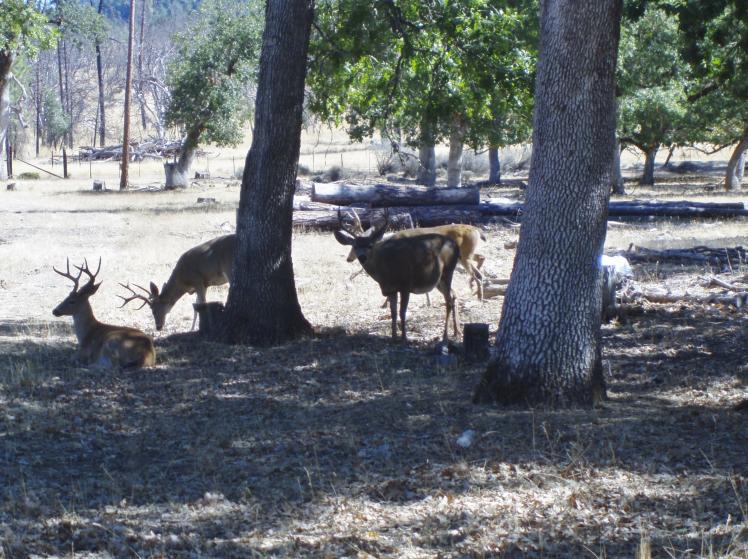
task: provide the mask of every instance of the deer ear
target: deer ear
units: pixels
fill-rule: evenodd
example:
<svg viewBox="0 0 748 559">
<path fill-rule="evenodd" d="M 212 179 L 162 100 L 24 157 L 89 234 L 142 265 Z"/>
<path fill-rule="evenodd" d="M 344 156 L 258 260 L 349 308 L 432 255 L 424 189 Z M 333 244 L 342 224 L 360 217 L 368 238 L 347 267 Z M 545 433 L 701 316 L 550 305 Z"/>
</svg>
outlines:
<svg viewBox="0 0 748 559">
<path fill-rule="evenodd" d="M 159 290 L 157 286 L 157 285 L 152 282 L 150 282 L 150 292 L 152 296 L 157 297 L 159 294 Z"/>
<path fill-rule="evenodd" d="M 356 237 L 347 232 L 342 230 L 334 231 L 334 236 L 339 243 L 345 245 L 352 245 Z"/>
</svg>

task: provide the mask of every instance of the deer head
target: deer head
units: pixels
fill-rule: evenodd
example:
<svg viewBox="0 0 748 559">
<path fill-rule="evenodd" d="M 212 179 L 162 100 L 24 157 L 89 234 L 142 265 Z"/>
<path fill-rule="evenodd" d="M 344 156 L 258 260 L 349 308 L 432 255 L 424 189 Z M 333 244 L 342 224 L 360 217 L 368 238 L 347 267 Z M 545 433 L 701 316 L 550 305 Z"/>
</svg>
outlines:
<svg viewBox="0 0 748 559">
<path fill-rule="evenodd" d="M 117 296 L 124 301 L 120 307 L 120 309 L 133 300 L 142 301 L 137 310 L 142 309 L 145 305 L 149 306 L 153 314 L 157 331 L 161 331 L 164 325 L 166 316 L 175 303 L 164 300 L 156 284 L 150 282 L 150 290 L 136 284 L 133 286 L 145 294 L 137 293 L 129 284 L 124 284 L 120 283 L 120 285 L 129 291 L 132 295 L 126 297 L 119 295 Z"/>
<path fill-rule="evenodd" d="M 95 283 L 95 279 L 99 272 L 101 267 L 101 257 L 96 272 L 91 272 L 85 259 L 83 266 L 73 266 L 79 271 L 75 277 L 70 273 L 69 257 L 66 261 L 66 272 L 63 272 L 53 267 L 53 270 L 60 275 L 73 281 L 73 288 L 70 294 L 52 311 L 54 316 L 58 317 L 63 316 L 74 316 L 84 305 L 88 304 L 89 297 L 96 293 L 101 283 Z M 88 282 L 78 290 L 80 280 L 83 274 L 88 275 Z"/>
</svg>

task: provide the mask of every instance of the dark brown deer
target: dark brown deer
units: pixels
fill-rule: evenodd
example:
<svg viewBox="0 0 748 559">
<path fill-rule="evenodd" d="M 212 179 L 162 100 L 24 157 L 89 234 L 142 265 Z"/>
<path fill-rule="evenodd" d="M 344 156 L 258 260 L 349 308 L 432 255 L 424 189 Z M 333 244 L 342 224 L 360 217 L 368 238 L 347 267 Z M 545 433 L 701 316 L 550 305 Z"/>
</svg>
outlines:
<svg viewBox="0 0 748 559">
<path fill-rule="evenodd" d="M 94 282 L 101 266 L 101 259 L 96 273 L 91 273 L 85 259 L 83 266 L 74 266 L 78 271 L 77 277 L 71 274 L 68 258 L 66 273 L 53 268 L 55 272 L 73 282 L 73 290 L 53 311 L 53 316 L 72 316 L 79 346 L 78 357 L 85 364 L 100 368 L 120 368 L 153 366 L 155 362 L 155 351 L 152 338 L 136 328 L 105 324 L 98 321 L 94 316 L 89 298 L 96 293 L 101 284 Z M 88 282 L 78 290 L 79 280 L 84 273 L 89 277 Z"/>
<path fill-rule="evenodd" d="M 451 287 L 452 277 L 460 255 L 458 246 L 451 238 L 437 234 L 428 234 L 395 239 L 382 240 L 388 222 L 386 214 L 384 224 L 365 233 L 356 235 L 344 229 L 341 222 L 341 229 L 335 232 L 335 239 L 342 244 L 351 246 L 363 268 L 380 286 L 382 293 L 389 299 L 392 322 L 392 337 L 397 338 L 397 301 L 400 294 L 400 313 L 402 339 L 406 341 L 406 313 L 410 293 L 427 293 L 436 287 L 444 296 L 446 305 L 446 313 L 443 337 L 443 341 L 447 342 L 449 319 L 452 314 L 453 326 L 455 335 L 459 334 L 456 297 Z"/>
</svg>

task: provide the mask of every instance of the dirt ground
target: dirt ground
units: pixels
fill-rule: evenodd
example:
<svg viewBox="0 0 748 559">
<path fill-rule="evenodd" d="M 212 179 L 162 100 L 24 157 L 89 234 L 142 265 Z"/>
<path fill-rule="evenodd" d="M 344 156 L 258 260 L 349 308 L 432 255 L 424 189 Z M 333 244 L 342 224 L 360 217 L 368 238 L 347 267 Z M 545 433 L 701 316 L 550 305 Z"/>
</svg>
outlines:
<svg viewBox="0 0 748 559">
<path fill-rule="evenodd" d="M 376 284 L 364 275 L 348 280 L 358 266 L 344 262 L 347 251 L 327 233 L 299 232 L 294 237 L 294 262 L 301 305 L 317 335 L 271 350 L 206 343 L 190 332 L 193 302 L 187 296 L 171 311 L 164 332 L 156 333 L 148 309 L 118 308 L 119 282 L 164 282 L 180 253 L 199 242 L 232 230 L 240 186 L 231 177 L 200 182 L 184 192 L 91 193 L 85 166 L 70 181 L 20 181 L 18 190 L 0 194 L 0 557 L 447 557 L 748 557 L 748 413 L 738 405 L 748 397 L 748 320 L 745 309 L 714 305 L 641 303 L 626 319 L 604 326 L 604 357 L 610 399 L 598 409 L 566 412 L 471 405 L 471 393 L 485 365 L 441 360 L 431 352 L 443 325 L 444 304 L 437 293 L 430 308 L 423 297 L 413 297 L 409 311 L 411 341 L 404 346 L 389 339 L 389 315 Z M 99 320 L 137 326 L 155 335 L 158 365 L 142 371 L 108 372 L 78 366 L 71 320 L 50 315 L 70 286 L 51 270 L 66 259 L 102 261 L 102 287 L 92 301 Z M 748 245 L 744 219 L 615 223 L 609 229 L 607 249 L 626 248 L 631 243 L 652 248 Z M 748 282 L 746 263 L 738 261 L 725 271 L 696 266 L 635 265 L 635 280 L 642 286 L 706 293 L 705 278 L 712 275 L 741 286 Z M 667 176 L 654 191 L 631 186 L 631 197 L 714 200 L 738 199 L 703 189 L 718 178 Z M 509 224 L 487 228 L 486 269 L 495 277 L 509 276 L 518 229 Z M 495 335 L 502 298 L 480 301 L 470 295 L 466 275 L 456 274 L 461 322 L 487 322 Z M 130 173 L 141 188 L 158 183 L 159 175 Z M 115 173 L 103 164 L 93 170 L 111 182 Z M 208 299 L 225 299 L 226 288 L 211 288 Z M 497 195 L 521 198 L 521 191 L 502 189 Z M 196 204 L 197 197 L 215 197 L 216 204 Z"/>
</svg>

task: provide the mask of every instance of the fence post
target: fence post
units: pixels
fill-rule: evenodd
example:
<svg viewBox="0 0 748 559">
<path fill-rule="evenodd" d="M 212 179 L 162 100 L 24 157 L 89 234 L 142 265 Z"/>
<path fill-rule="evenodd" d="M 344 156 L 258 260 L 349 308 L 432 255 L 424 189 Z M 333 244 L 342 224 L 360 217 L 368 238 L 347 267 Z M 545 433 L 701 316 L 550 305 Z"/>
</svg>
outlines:
<svg viewBox="0 0 748 559">
<path fill-rule="evenodd" d="M 66 179 L 68 178 L 67 154 L 65 147 L 62 148 L 63 170 L 63 178 Z"/>
</svg>

